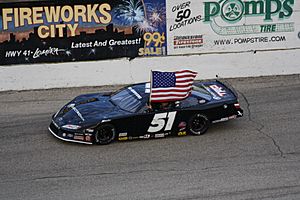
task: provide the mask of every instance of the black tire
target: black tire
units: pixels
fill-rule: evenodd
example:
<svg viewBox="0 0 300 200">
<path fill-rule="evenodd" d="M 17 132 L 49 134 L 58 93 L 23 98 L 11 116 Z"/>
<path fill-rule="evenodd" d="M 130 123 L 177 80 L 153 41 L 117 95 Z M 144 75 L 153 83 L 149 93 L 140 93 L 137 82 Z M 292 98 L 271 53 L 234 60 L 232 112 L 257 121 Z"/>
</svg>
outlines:
<svg viewBox="0 0 300 200">
<path fill-rule="evenodd" d="M 104 124 L 97 127 L 95 137 L 95 143 L 98 144 L 103 145 L 111 143 L 115 138 L 115 129 L 113 125 L 109 124 Z"/>
<path fill-rule="evenodd" d="M 188 124 L 188 129 L 189 133 L 193 134 L 194 135 L 201 135 L 205 133 L 208 130 L 210 123 L 208 119 L 205 115 L 199 114 L 195 114 L 189 119 Z"/>
</svg>

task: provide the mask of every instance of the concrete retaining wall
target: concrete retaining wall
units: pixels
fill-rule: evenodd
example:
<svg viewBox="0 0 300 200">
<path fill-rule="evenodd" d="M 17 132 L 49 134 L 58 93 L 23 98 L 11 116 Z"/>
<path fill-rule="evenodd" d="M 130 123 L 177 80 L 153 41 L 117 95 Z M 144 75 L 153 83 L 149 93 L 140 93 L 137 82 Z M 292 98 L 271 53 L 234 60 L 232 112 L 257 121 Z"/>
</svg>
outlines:
<svg viewBox="0 0 300 200">
<path fill-rule="evenodd" d="M 199 72 L 197 79 L 209 79 L 218 76 L 223 78 L 261 76 L 268 75 L 279 75 L 300 73 L 300 49 L 294 49 L 293 50 L 267 51 L 218 54 L 208 54 L 185 56 L 154 57 L 148 58 L 138 58 L 130 61 L 126 59 L 86 62 L 50 64 L 16 65 L 18 66 L 0 66 L 0 91 L 15 90 L 44 89 L 52 88 L 69 87 L 92 86 L 122 84 L 127 84 L 139 82 L 149 81 L 150 74 L 150 70 L 172 70 L 188 68 Z"/>
</svg>

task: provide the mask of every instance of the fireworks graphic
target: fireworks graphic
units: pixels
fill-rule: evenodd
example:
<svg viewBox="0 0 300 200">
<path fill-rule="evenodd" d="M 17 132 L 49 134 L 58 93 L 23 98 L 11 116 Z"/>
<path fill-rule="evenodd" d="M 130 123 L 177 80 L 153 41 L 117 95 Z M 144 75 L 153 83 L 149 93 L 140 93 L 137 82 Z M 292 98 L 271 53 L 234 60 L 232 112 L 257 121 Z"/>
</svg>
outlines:
<svg viewBox="0 0 300 200">
<path fill-rule="evenodd" d="M 153 26 L 150 25 L 148 21 L 144 20 L 144 21 L 139 23 L 135 26 L 134 27 L 136 28 L 137 32 L 141 33 L 142 34 L 146 32 L 152 32 L 156 30 Z"/>
<path fill-rule="evenodd" d="M 122 0 L 122 3 L 115 8 L 113 10 L 113 14 L 115 21 L 116 24 L 123 25 L 128 25 L 133 26 L 144 21 L 145 19 L 145 15 L 144 11 L 143 2 L 140 0 Z"/>
<path fill-rule="evenodd" d="M 164 5 L 162 4 L 157 3 L 155 4 L 146 4 L 147 12 L 147 19 L 149 20 L 149 24 L 157 29 L 158 28 L 163 26 L 165 21 L 166 21 L 166 14 L 165 10 L 166 10 Z"/>
</svg>

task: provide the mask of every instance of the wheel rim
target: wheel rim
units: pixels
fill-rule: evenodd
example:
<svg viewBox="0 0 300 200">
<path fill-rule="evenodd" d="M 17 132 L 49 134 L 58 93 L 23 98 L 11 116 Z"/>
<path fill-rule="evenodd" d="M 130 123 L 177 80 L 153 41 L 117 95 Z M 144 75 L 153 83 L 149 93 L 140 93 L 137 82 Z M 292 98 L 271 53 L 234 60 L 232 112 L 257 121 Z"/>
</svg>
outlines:
<svg viewBox="0 0 300 200">
<path fill-rule="evenodd" d="M 204 118 L 200 117 L 197 117 L 193 119 L 191 125 L 191 129 L 195 132 L 201 132 L 206 126 L 206 122 Z"/>
<path fill-rule="evenodd" d="M 100 142 L 107 142 L 111 140 L 113 138 L 114 134 L 113 129 L 110 127 L 102 127 L 98 129 L 96 136 L 96 140 Z"/>
</svg>

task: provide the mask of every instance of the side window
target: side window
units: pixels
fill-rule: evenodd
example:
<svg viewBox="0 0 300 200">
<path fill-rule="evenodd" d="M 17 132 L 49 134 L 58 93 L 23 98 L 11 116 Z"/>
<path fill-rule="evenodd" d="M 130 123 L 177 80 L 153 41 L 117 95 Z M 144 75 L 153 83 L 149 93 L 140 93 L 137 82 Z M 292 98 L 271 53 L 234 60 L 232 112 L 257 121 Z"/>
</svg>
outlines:
<svg viewBox="0 0 300 200">
<path fill-rule="evenodd" d="M 144 103 L 144 104 L 140 109 L 138 112 L 139 113 L 148 113 L 152 112 L 152 110 L 148 104 L 149 103 Z"/>
<path fill-rule="evenodd" d="M 174 109 L 175 107 L 175 102 L 165 102 L 163 103 L 151 103 L 151 108 L 152 106 L 153 111 L 169 111 Z"/>
</svg>

